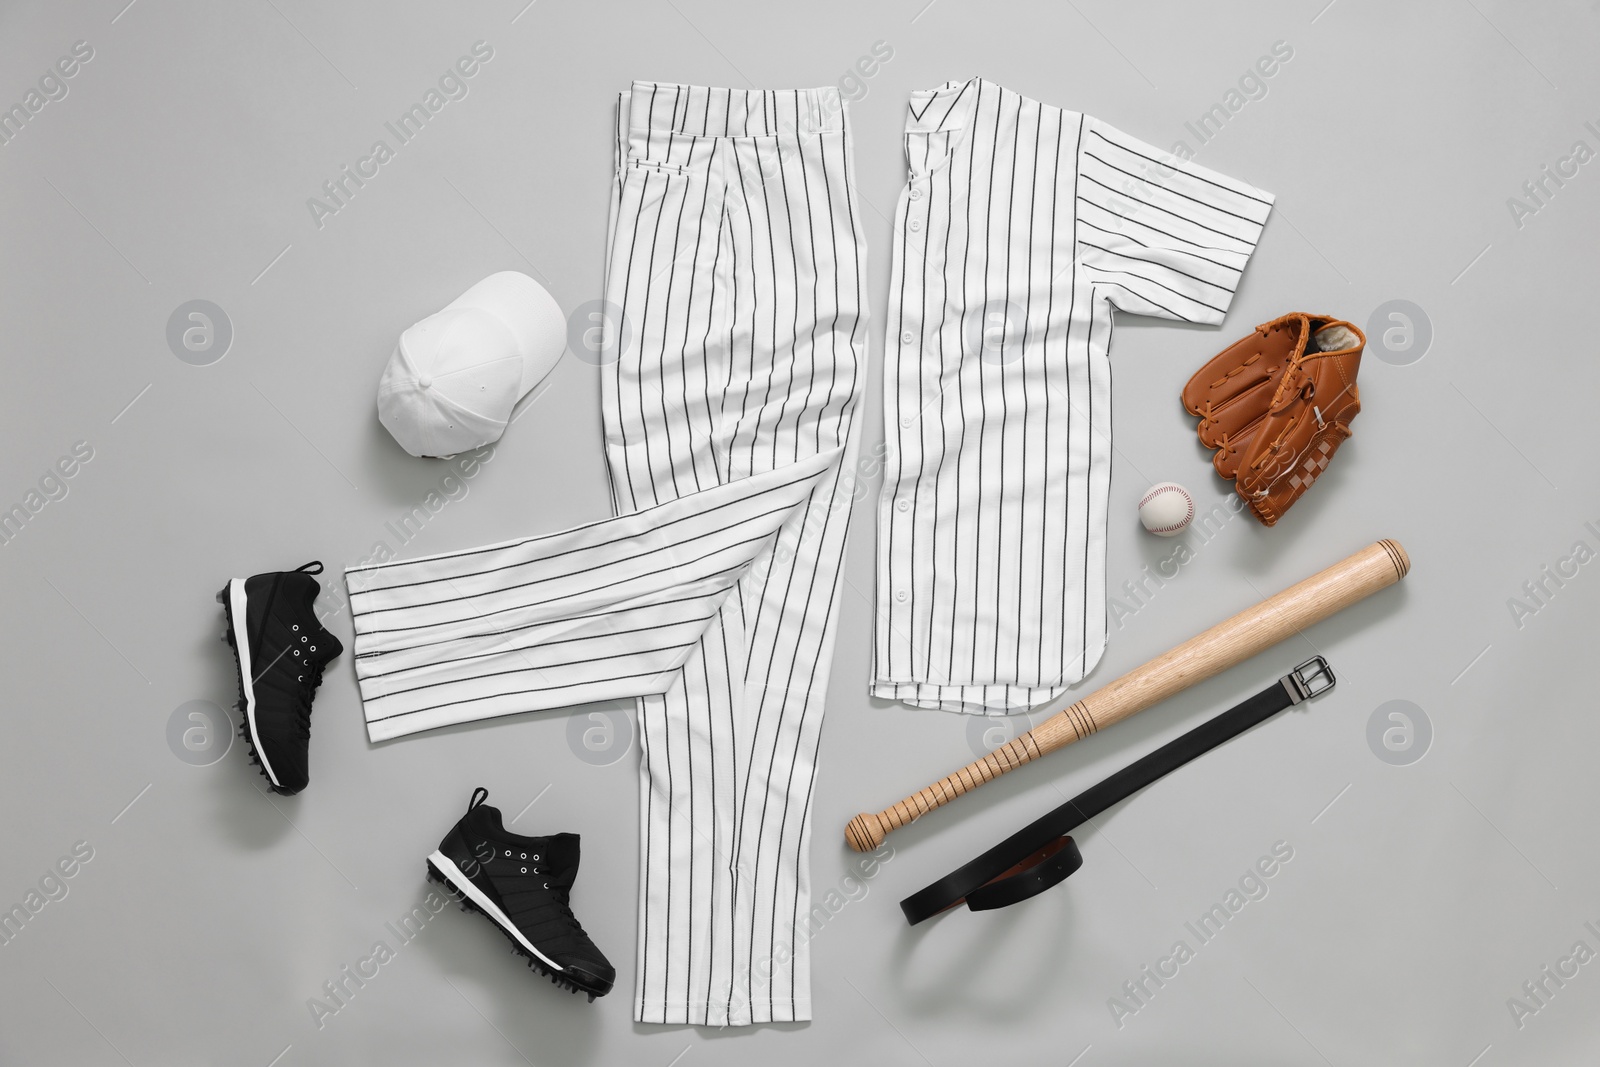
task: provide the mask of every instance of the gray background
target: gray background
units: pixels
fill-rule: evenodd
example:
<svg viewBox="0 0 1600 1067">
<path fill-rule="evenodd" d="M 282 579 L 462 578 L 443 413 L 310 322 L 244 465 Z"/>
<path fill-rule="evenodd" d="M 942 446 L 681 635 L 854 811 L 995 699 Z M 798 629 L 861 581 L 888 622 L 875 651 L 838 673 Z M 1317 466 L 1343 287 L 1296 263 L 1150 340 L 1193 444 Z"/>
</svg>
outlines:
<svg viewBox="0 0 1600 1067">
<path fill-rule="evenodd" d="M 637 1063 L 905 1063 L 1550 1064 L 1594 1061 L 1600 961 L 1586 964 L 1520 1025 L 1506 1002 L 1600 927 L 1600 852 L 1592 848 L 1599 734 L 1591 675 L 1600 564 L 1561 559 L 1600 548 L 1600 485 L 1586 433 L 1599 373 L 1591 323 L 1600 163 L 1589 163 L 1537 205 L 1520 188 L 1583 142 L 1600 150 L 1596 5 L 1354 0 L 1220 4 L 737 3 L 484 0 L 453 4 L 107 1 L 7 6 L 0 15 L 0 105 L 10 106 L 80 39 L 95 55 L 0 153 L 0 336 L 7 366 L 0 433 L 0 507 L 20 503 L 77 440 L 94 454 L 0 551 L 5 712 L 0 730 L 0 905 L 10 908 L 79 840 L 94 856 L 0 953 L 0 1062 L 38 1064 Z M 563 527 L 607 514 L 595 367 L 569 354 L 481 472 L 403 546 L 387 525 L 441 487 L 444 468 L 403 455 L 374 419 L 373 387 L 397 333 L 495 269 L 530 271 L 571 311 L 600 293 L 612 97 L 634 77 L 771 88 L 836 83 L 881 39 L 894 49 L 851 110 L 876 315 L 885 308 L 891 209 L 903 177 L 899 132 L 907 90 L 977 73 L 1169 147 L 1279 40 L 1294 54 L 1197 154 L 1198 161 L 1279 194 L 1259 252 L 1220 332 L 1124 318 L 1117 336 L 1111 588 L 1175 549 L 1137 530 L 1133 504 L 1150 481 L 1182 480 L 1208 504 L 1226 497 L 1175 398 L 1187 375 L 1225 342 L 1286 309 L 1332 312 L 1363 324 L 1388 300 L 1410 300 L 1433 343 L 1390 354 L 1373 333 L 1355 436 L 1324 480 L 1272 531 L 1235 517 L 1127 615 L 1085 692 L 1245 605 L 1384 535 L 1403 541 L 1415 564 L 1406 582 L 1271 652 L 893 836 L 893 858 L 862 882 L 839 833 L 851 813 L 885 805 L 1007 735 L 867 699 L 874 529 L 870 503 L 857 508 L 815 809 L 814 886 L 843 904 L 814 938 L 815 1023 L 720 1031 L 632 1023 L 637 768 L 623 704 L 491 721 L 373 747 L 365 741 L 348 655 L 331 669 L 317 703 L 310 789 L 292 800 L 266 795 L 239 742 L 180 760 L 167 725 L 186 702 L 231 703 L 234 684 L 213 593 L 227 578 L 324 559 L 332 572 L 374 551 L 433 552 Z M 894 902 L 1078 789 L 1261 686 L 1316 649 L 1340 671 L 1339 689 L 1190 766 L 1080 834 L 1087 865 L 1065 886 L 1014 910 L 906 928 Z M 481 782 L 520 831 L 584 834 L 577 911 L 619 966 L 618 992 L 590 1007 L 535 979 L 482 920 L 448 909 L 404 946 L 386 929 L 424 895 L 423 859 Z M 316 226 L 306 203 L 480 39 L 494 59 L 336 215 Z M 225 358 L 202 368 L 179 361 L 164 339 L 168 316 L 192 298 L 219 304 L 235 331 Z M 1279 840 L 1294 856 L 1208 945 L 1186 930 Z M 382 938 L 398 954 L 319 1030 L 306 1003 Z M 1119 1026 L 1108 1000 L 1182 938 L 1195 956 Z M 1393 700 L 1411 701 L 1412 747 L 1396 756 L 1368 739 L 1369 719 Z M 882 437 L 875 330 L 862 451 Z M 1538 605 L 1522 591 L 1549 566 L 1569 573 Z M 335 632 L 348 639 L 348 615 L 324 593 Z"/>
</svg>

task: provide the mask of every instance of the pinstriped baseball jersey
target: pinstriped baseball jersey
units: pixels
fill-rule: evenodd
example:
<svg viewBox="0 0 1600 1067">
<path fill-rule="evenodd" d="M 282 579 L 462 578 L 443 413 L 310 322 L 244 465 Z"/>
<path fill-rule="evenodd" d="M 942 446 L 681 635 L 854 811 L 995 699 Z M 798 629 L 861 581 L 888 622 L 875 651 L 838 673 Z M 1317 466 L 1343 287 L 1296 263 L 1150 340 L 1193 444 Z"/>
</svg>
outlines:
<svg viewBox="0 0 1600 1067">
<path fill-rule="evenodd" d="M 1220 324 L 1270 210 L 1272 195 L 1160 151 L 1093 118 L 1036 102 L 981 78 L 912 93 L 905 136 L 909 179 L 897 206 L 885 364 L 886 474 L 879 515 L 878 602 L 872 693 L 918 706 L 994 714 L 1052 700 L 1094 667 L 1106 642 L 1104 573 L 1111 452 L 1111 368 L 1108 358 L 1116 311 L 1197 323 Z"/>
</svg>

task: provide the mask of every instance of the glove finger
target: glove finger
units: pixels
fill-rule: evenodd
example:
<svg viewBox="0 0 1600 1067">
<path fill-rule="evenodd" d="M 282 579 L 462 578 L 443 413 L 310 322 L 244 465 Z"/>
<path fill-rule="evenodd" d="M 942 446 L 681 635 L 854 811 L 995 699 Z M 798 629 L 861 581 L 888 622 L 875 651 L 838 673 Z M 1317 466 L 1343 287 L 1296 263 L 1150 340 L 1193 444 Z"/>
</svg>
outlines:
<svg viewBox="0 0 1600 1067">
<path fill-rule="evenodd" d="M 1198 429 L 1200 440 L 1209 447 L 1220 447 L 1224 440 L 1235 441 L 1244 435 L 1249 427 L 1260 421 L 1267 412 L 1277 378 L 1257 375 L 1247 386 L 1220 404 L 1211 404 Z"/>
<path fill-rule="evenodd" d="M 1259 410 L 1249 422 L 1239 427 L 1237 431 L 1213 443 L 1207 442 L 1208 446 L 1216 449 L 1212 463 L 1218 474 L 1227 479 L 1235 478 L 1244 457 L 1253 452 L 1257 435 L 1266 415 Z M 1206 439 L 1203 433 L 1202 442 Z"/>
</svg>

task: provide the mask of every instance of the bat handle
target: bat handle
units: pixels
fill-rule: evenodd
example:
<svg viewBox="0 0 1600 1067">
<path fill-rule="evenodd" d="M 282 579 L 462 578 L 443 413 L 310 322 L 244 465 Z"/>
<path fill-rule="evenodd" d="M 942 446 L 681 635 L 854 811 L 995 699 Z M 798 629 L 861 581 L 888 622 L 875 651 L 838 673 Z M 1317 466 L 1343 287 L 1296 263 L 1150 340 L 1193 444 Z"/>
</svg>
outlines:
<svg viewBox="0 0 1600 1067">
<path fill-rule="evenodd" d="M 846 828 L 846 839 L 850 847 L 857 852 L 870 852 L 882 844 L 888 833 L 905 825 L 936 808 L 1017 766 L 1036 759 L 1050 749 L 1040 747 L 1031 730 L 1017 737 L 934 784 L 876 814 L 862 813 L 851 819 Z"/>
</svg>

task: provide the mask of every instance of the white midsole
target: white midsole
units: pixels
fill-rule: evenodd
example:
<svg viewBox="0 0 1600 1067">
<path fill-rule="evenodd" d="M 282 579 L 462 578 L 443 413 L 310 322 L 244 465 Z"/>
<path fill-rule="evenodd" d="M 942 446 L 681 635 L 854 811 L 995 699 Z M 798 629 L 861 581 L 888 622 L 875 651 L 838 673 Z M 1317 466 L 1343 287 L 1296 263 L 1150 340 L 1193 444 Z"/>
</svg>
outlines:
<svg viewBox="0 0 1600 1067">
<path fill-rule="evenodd" d="M 428 858 L 429 864 L 461 893 L 469 898 L 521 945 L 557 972 L 565 970 L 539 950 L 526 939 L 500 908 L 472 883 L 452 860 L 437 849 Z"/>
<path fill-rule="evenodd" d="M 254 748 L 263 768 L 273 785 L 280 786 L 281 782 L 273 770 L 264 747 L 257 733 L 256 718 L 256 703 L 253 690 L 253 671 L 248 640 L 248 610 L 244 579 L 229 579 L 230 625 L 238 653 L 241 682 L 245 698 L 244 713 Z"/>
</svg>

